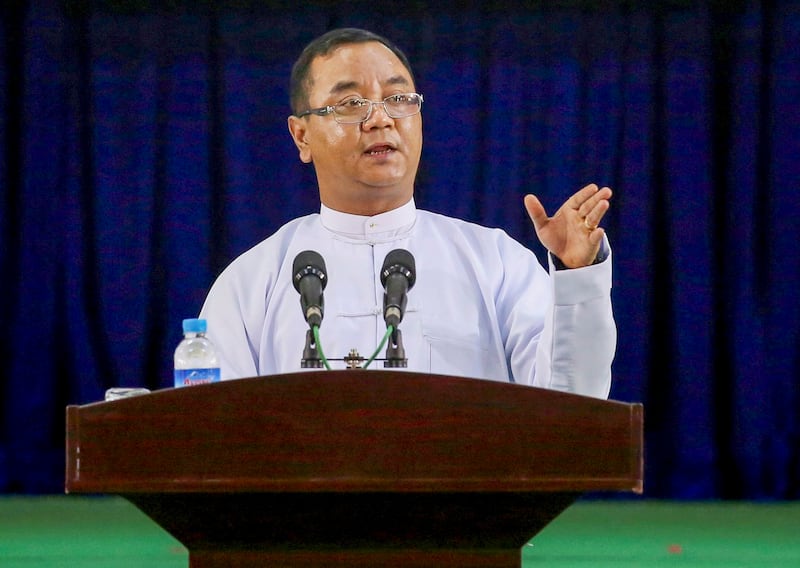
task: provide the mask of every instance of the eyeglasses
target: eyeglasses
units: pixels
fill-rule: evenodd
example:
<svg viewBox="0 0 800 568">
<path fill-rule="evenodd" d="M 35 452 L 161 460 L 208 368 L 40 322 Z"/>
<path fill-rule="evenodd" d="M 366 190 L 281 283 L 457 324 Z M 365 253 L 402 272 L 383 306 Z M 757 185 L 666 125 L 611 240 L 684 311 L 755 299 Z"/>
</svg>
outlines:
<svg viewBox="0 0 800 568">
<path fill-rule="evenodd" d="M 372 101 L 368 99 L 360 98 L 349 99 L 339 104 L 306 110 L 298 114 L 298 118 L 313 114 L 320 116 L 325 116 L 332 113 L 337 123 L 344 124 L 354 124 L 366 122 L 371 115 L 374 105 L 383 105 L 384 110 L 389 117 L 397 119 L 412 116 L 420 112 L 423 101 L 423 95 L 415 93 L 402 93 L 389 96 L 381 101 Z"/>
</svg>

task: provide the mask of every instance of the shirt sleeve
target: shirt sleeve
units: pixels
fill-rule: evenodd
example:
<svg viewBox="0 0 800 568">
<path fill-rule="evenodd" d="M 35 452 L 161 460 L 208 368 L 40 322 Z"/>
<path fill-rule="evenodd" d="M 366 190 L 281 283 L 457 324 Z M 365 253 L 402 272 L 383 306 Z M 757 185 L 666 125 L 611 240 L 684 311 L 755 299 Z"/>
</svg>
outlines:
<svg viewBox="0 0 800 568">
<path fill-rule="evenodd" d="M 617 333 L 611 306 L 612 258 L 610 246 L 605 236 L 602 249 L 606 257 L 600 262 L 583 268 L 558 270 L 549 254 L 549 276 L 534 258 L 529 259 L 520 255 L 510 255 L 515 266 L 506 265 L 507 274 L 499 304 L 500 320 L 511 379 L 518 383 L 600 398 L 608 398 L 611 382 L 611 364 L 615 354 Z M 526 269 L 517 268 L 523 264 L 528 265 Z"/>
<path fill-rule="evenodd" d="M 234 268 L 229 267 L 218 278 L 210 290 L 200 314 L 208 323 L 208 337 L 215 346 L 219 359 L 222 379 L 253 377 L 259 374 L 257 363 L 258 344 L 251 331 L 261 329 L 255 325 L 248 331 L 248 311 L 251 315 L 254 310 L 248 310 L 252 301 L 248 299 L 250 295 L 245 292 Z"/>
<path fill-rule="evenodd" d="M 550 257 L 550 271 L 553 288 L 553 300 L 537 347 L 534 385 L 599 398 L 608 398 L 611 384 L 611 365 L 615 354 L 617 333 L 611 305 L 612 257 L 610 246 L 604 236 L 603 249 L 606 258 L 601 262 L 582 268 L 557 271 Z"/>
</svg>

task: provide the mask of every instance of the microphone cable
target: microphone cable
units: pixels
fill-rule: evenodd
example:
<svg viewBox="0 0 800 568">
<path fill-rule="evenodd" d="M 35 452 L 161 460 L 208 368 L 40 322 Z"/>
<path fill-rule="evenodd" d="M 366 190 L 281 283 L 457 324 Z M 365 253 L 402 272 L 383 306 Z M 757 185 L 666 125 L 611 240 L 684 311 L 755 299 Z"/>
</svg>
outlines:
<svg viewBox="0 0 800 568">
<path fill-rule="evenodd" d="M 361 368 L 366 369 L 375 359 L 379 353 L 383 348 L 391 335 L 394 331 L 394 325 L 388 325 L 386 332 L 383 337 L 380 343 L 372 355 L 364 364 Z M 320 355 L 322 358 L 322 353 L 320 349 Z"/>
<path fill-rule="evenodd" d="M 312 332 L 315 344 L 316 349 L 323 364 L 326 370 L 332 370 L 330 365 L 327 359 L 324 354 L 320 340 L 319 331 L 319 325 L 312 325 Z"/>
</svg>

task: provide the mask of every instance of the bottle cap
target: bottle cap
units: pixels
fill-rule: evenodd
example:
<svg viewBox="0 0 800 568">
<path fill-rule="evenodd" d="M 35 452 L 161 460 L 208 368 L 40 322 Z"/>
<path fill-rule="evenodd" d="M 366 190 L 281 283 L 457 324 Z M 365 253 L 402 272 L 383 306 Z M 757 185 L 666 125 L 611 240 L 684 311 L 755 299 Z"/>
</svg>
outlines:
<svg viewBox="0 0 800 568">
<path fill-rule="evenodd" d="M 188 319 L 183 319 L 183 333 L 205 333 L 207 330 L 207 322 L 205 319 L 192 318 Z"/>
<path fill-rule="evenodd" d="M 116 387 L 107 389 L 105 393 L 105 401 L 111 401 L 150 393 L 151 391 L 146 388 L 122 388 Z"/>
</svg>

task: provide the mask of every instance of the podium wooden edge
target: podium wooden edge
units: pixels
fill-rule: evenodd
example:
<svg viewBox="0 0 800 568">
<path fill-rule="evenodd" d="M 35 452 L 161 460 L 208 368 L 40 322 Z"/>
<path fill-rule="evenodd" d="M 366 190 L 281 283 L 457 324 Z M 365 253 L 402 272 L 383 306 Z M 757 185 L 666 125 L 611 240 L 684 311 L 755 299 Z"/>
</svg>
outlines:
<svg viewBox="0 0 800 568">
<path fill-rule="evenodd" d="M 578 469 L 580 475 L 569 475 L 568 469 L 554 468 L 561 473 L 548 477 L 547 470 L 533 478 L 517 474 L 520 468 L 505 469 L 502 478 L 487 476 L 481 465 L 474 470 L 479 476 L 371 476 L 369 467 L 353 478 L 328 468 L 326 477 L 304 475 L 301 468 L 288 477 L 249 475 L 246 467 L 237 469 L 230 478 L 220 469 L 212 476 L 204 476 L 202 467 L 191 475 L 160 475 L 148 467 L 131 475 L 104 476 L 104 471 L 131 472 L 139 466 L 126 450 L 125 421 L 133 428 L 142 421 L 136 409 L 159 408 L 186 399 L 193 401 L 186 408 L 201 408 L 200 402 L 227 388 L 218 384 L 157 391 L 134 398 L 67 406 L 65 493 L 118 494 L 127 499 L 190 549 L 191 568 L 251 567 L 271 565 L 294 567 L 382 566 L 482 568 L 520 566 L 522 546 L 583 493 L 601 491 L 643 493 L 643 405 L 608 401 L 520 385 L 480 386 L 481 380 L 391 372 L 369 371 L 375 378 L 407 379 L 412 386 L 432 384 L 433 393 L 460 396 L 471 416 L 502 421 L 508 412 L 518 412 L 514 400 L 517 394 L 530 401 L 537 390 L 552 406 L 535 403 L 545 421 L 521 418 L 515 431 L 534 423 L 541 441 L 547 424 L 576 424 L 576 431 L 566 435 L 572 449 L 565 455 L 554 445 L 553 456 L 567 455 L 591 464 L 575 445 L 600 416 L 607 438 L 594 436 L 591 455 L 614 466 Z M 282 393 L 304 393 L 293 384 L 304 379 L 297 374 L 246 379 L 228 392 L 264 387 L 268 380 Z M 342 378 L 348 395 L 356 395 L 363 375 L 332 372 L 330 379 Z M 405 398 L 393 412 L 403 412 L 418 401 L 428 404 L 418 393 L 400 390 Z M 469 400 L 478 392 L 494 393 L 503 391 L 486 414 L 481 408 L 485 401 Z M 357 431 L 363 424 L 357 419 L 350 424 L 354 442 L 366 440 Z M 113 467 L 87 468 L 103 459 L 107 447 Z M 562 416 L 554 412 L 562 403 L 581 407 Z M 149 425 L 148 442 L 157 439 L 156 431 L 169 421 Z M 469 430 L 475 436 L 490 435 L 491 427 Z M 312 384 L 320 385 L 319 372 L 307 375 Z M 534 446 L 517 444 L 508 447 L 518 452 Z M 143 415 L 159 420 L 163 418 L 149 409 Z M 386 394 L 389 381 L 377 389 L 381 397 Z M 362 409 L 370 406 L 369 396 L 358 403 Z M 110 426 L 114 433 L 99 442 L 94 437 L 104 437 Z M 425 471 L 453 473 L 433 466 Z M 454 423 L 469 425 L 461 416 Z M 587 475 L 595 470 L 604 477 Z M 461 396 L 461 386 L 471 393 Z M 444 454 L 433 452 L 427 459 Z M 235 432 L 228 423 L 226 433 Z"/>
</svg>

